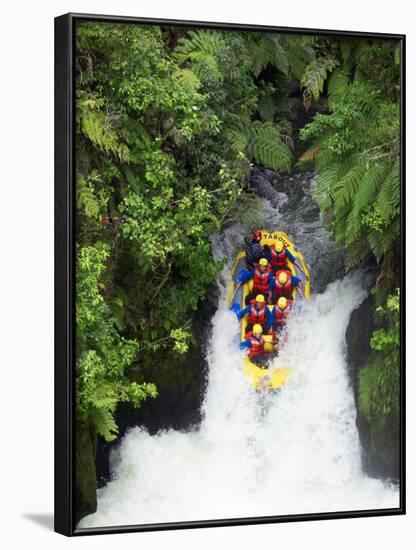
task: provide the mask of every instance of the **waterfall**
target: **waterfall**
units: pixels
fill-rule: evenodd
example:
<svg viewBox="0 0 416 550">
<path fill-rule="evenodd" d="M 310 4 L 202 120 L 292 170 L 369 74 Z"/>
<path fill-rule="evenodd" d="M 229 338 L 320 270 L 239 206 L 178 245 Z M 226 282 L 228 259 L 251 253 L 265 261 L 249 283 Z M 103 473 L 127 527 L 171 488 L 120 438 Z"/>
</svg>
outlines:
<svg viewBox="0 0 416 550">
<path fill-rule="evenodd" d="M 80 521 L 79 527 L 150 523 L 390 508 L 399 507 L 399 489 L 388 482 L 368 477 L 361 468 L 360 445 L 355 420 L 356 413 L 353 392 L 348 379 L 345 355 L 345 332 L 351 313 L 361 302 L 369 291 L 365 275 L 359 272 L 338 278 L 343 253 L 332 244 L 310 197 L 314 176 L 302 176 L 298 183 L 303 196 L 283 193 L 271 185 L 269 175 L 262 173 L 261 183 L 275 193 L 266 198 L 264 189 L 259 191 L 264 201 L 263 224 L 266 229 L 280 228 L 291 234 L 311 267 L 313 296 L 298 314 L 291 317 L 288 324 L 289 340 L 271 366 L 289 365 L 291 370 L 288 382 L 278 393 L 256 393 L 242 371 L 244 353 L 238 349 L 239 324 L 234 314 L 228 310 L 226 298 L 230 277 L 230 264 L 241 242 L 246 228 L 238 223 L 212 239 L 217 256 L 227 256 L 231 261 L 218 279 L 222 298 L 213 320 L 207 353 L 209 367 L 207 388 L 203 404 L 201 425 L 193 431 L 183 432 L 167 430 L 152 436 L 141 426 L 129 430 L 111 457 L 112 480 L 98 492 L 98 511 Z M 291 199 L 297 203 L 289 208 Z"/>
</svg>

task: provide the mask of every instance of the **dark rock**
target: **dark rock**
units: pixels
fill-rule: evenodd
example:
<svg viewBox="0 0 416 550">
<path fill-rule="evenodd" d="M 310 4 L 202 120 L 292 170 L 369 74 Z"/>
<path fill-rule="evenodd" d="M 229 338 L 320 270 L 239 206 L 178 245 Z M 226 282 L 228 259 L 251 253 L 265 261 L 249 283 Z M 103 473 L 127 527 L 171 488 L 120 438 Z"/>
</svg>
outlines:
<svg viewBox="0 0 416 550">
<path fill-rule="evenodd" d="M 93 427 L 85 424 L 76 426 L 75 457 L 75 522 L 77 523 L 85 516 L 94 513 L 97 509 L 96 486 L 96 434 Z"/>
<path fill-rule="evenodd" d="M 372 352 L 369 342 L 372 334 L 375 329 L 374 315 L 375 301 L 371 295 L 364 300 L 360 306 L 353 311 L 346 332 L 348 370 L 354 393 L 357 412 L 356 423 L 362 448 L 362 466 L 368 475 L 378 478 L 388 478 L 397 483 L 400 477 L 399 430 L 393 418 L 389 417 L 383 425 L 379 426 L 374 422 L 370 423 L 359 407 L 358 393 L 359 373 L 364 368 Z"/>
</svg>

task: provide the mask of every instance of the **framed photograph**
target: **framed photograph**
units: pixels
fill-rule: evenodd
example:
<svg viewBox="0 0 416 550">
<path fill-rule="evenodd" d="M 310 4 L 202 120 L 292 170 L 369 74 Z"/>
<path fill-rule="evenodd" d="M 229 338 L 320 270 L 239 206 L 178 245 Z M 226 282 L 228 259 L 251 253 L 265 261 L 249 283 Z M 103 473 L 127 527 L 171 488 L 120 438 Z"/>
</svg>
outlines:
<svg viewBox="0 0 416 550">
<path fill-rule="evenodd" d="M 405 514 L 404 405 L 404 92 L 405 36 L 398 35 L 74 14 L 67 14 L 55 19 L 55 513 L 55 531 L 70 535 Z"/>
</svg>

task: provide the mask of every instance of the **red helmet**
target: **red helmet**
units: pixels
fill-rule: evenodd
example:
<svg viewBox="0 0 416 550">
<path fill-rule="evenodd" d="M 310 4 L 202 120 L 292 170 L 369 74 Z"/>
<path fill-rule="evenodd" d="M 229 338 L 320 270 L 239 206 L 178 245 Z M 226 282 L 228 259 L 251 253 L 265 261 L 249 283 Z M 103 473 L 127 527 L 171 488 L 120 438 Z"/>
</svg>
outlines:
<svg viewBox="0 0 416 550">
<path fill-rule="evenodd" d="M 262 235 L 261 231 L 255 230 L 257 231 L 252 232 L 252 239 L 256 241 L 260 241 L 262 239 Z"/>
</svg>

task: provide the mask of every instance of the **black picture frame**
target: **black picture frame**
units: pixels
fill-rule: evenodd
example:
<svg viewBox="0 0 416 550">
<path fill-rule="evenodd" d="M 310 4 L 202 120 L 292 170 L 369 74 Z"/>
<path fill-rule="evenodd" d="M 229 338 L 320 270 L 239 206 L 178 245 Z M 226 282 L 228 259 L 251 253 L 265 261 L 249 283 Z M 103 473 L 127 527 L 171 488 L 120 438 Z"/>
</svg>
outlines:
<svg viewBox="0 0 416 550">
<path fill-rule="evenodd" d="M 406 490 L 405 451 L 405 285 L 405 62 L 406 35 L 252 25 L 214 22 L 186 21 L 180 20 L 69 13 L 55 18 L 55 344 L 55 472 L 55 531 L 67 536 L 71 536 L 224 526 L 306 521 L 347 518 L 398 515 L 405 514 Z M 75 31 L 77 23 L 85 21 L 178 26 L 246 31 L 270 31 L 291 34 L 306 34 L 388 39 L 400 40 L 401 46 L 401 257 L 401 416 L 400 439 L 400 506 L 396 509 L 361 510 L 348 512 L 316 513 L 296 515 L 238 518 L 228 518 L 214 520 L 75 529 L 74 517 L 74 398 L 75 376 L 74 354 L 75 306 L 75 200 L 74 196 L 75 186 L 75 92 L 74 73 Z"/>
</svg>

